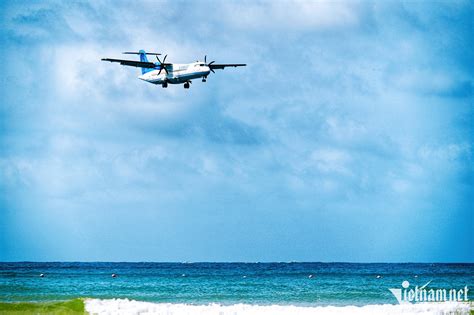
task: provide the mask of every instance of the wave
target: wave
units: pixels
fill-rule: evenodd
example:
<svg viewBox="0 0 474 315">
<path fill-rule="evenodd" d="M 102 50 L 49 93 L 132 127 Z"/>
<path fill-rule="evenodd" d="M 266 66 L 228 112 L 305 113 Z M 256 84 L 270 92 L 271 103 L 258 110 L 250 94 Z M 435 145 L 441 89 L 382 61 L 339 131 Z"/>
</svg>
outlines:
<svg viewBox="0 0 474 315">
<path fill-rule="evenodd" d="M 469 314 L 473 309 L 470 303 L 451 302 L 437 303 L 427 303 L 392 305 L 388 304 L 380 305 L 352 306 L 316 306 L 268 305 L 268 306 L 244 304 L 224 305 L 217 304 L 199 305 L 145 302 L 125 299 L 85 299 L 85 309 L 91 314 L 136 314 L 191 315 L 238 315 L 242 314 L 249 315 L 293 315 L 326 314 L 331 315 L 336 314 L 349 314 L 353 315 L 362 314 L 441 314 Z"/>
</svg>

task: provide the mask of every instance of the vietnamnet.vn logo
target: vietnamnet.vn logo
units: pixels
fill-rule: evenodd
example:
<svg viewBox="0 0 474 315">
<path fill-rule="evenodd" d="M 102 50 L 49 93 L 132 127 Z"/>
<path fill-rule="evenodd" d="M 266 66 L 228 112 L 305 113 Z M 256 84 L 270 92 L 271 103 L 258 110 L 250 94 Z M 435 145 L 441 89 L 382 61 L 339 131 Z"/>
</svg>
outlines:
<svg viewBox="0 0 474 315">
<path fill-rule="evenodd" d="M 406 280 L 402 282 L 402 289 L 397 288 L 393 288 L 389 289 L 396 298 L 400 304 L 404 303 L 425 302 L 444 302 L 449 301 L 464 302 L 468 302 L 468 294 L 469 290 L 467 286 L 463 288 L 455 289 L 431 289 L 427 286 L 432 282 L 430 281 L 427 283 L 420 287 L 416 286 L 414 287 L 410 287 L 410 283 Z"/>
</svg>

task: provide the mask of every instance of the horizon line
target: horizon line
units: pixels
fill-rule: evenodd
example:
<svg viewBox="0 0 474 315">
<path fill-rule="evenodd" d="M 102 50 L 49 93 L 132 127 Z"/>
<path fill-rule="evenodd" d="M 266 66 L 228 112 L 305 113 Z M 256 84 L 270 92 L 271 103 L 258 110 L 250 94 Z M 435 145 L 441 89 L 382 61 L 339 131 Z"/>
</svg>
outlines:
<svg viewBox="0 0 474 315">
<path fill-rule="evenodd" d="M 474 264 L 474 261 L 470 262 L 409 262 L 361 262 L 339 261 L 137 261 L 96 261 L 92 260 L 88 261 L 84 260 L 72 261 L 64 260 L 66 261 L 51 260 L 53 261 L 34 261 L 28 260 L 8 261 L 4 261 L 0 260 L 0 264 L 7 263 L 138 263 L 146 263 L 169 264 L 296 264 L 309 263 L 332 264 Z"/>
</svg>

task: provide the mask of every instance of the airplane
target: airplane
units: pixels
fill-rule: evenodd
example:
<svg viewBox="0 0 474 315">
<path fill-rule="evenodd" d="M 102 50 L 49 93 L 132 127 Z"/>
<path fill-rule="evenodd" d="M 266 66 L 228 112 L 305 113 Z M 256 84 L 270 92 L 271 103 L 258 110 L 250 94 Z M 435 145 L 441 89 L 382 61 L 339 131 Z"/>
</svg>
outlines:
<svg viewBox="0 0 474 315">
<path fill-rule="evenodd" d="M 213 61 L 207 63 L 207 56 L 204 57 L 204 61 L 198 61 L 191 63 L 184 64 L 166 63 L 167 54 L 162 61 L 159 59 L 160 53 L 152 53 L 141 50 L 137 52 L 123 52 L 123 54 L 131 54 L 140 56 L 140 61 L 106 58 L 100 59 L 103 61 L 116 62 L 126 66 L 132 66 L 141 68 L 142 73 L 138 78 L 142 80 L 156 85 L 161 84 L 163 88 L 167 88 L 169 84 L 184 84 L 184 89 L 189 89 L 193 79 L 202 78 L 202 82 L 206 82 L 208 74 L 215 73 L 214 69 L 223 69 L 226 67 L 237 67 L 246 66 L 246 64 L 217 64 Z M 150 62 L 147 57 L 147 55 L 153 55 L 157 57 L 158 62 Z"/>
</svg>

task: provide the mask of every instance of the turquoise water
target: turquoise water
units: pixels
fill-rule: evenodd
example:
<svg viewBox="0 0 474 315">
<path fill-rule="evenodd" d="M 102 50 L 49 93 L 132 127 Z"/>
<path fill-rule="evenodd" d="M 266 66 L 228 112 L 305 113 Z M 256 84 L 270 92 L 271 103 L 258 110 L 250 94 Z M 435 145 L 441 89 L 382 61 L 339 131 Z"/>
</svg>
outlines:
<svg viewBox="0 0 474 315">
<path fill-rule="evenodd" d="M 223 305 L 240 303 L 266 305 L 274 304 L 287 305 L 319 306 L 334 305 L 338 306 L 380 304 L 397 304 L 397 301 L 388 288 L 401 288 L 401 284 L 405 279 L 413 285 L 421 286 L 431 280 L 429 288 L 462 288 L 466 285 L 474 291 L 474 264 L 362 264 L 340 263 L 28 263 L 24 263 L 0 263 L 0 301 L 8 302 L 32 301 L 37 302 L 67 300 L 82 297 L 106 299 L 117 298 L 125 298 L 142 301 L 199 304 L 218 303 Z M 469 299 L 473 300 L 474 293 L 470 292 Z M 113 273 L 117 274 L 116 278 L 110 277 Z"/>
</svg>

